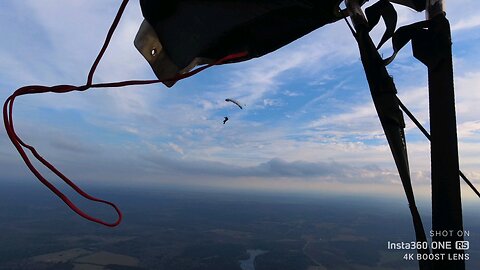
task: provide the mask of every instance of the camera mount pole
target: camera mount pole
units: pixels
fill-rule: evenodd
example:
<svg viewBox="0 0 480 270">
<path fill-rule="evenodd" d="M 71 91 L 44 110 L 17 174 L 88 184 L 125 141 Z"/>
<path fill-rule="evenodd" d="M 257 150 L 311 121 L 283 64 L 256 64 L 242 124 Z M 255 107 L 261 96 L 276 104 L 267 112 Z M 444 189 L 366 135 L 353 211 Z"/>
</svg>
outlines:
<svg viewBox="0 0 480 270">
<path fill-rule="evenodd" d="M 428 72 L 430 123 L 431 145 L 431 171 L 432 201 L 432 241 L 437 242 L 451 241 L 452 249 L 433 249 L 433 254 L 446 253 L 444 260 L 432 261 L 433 269 L 465 270 L 465 263 L 463 258 L 464 252 L 456 249 L 456 241 L 463 241 L 463 229 L 461 195 L 459 173 L 458 146 L 457 137 L 453 72 L 451 32 L 449 22 L 445 15 L 445 0 L 426 0 L 426 18 L 432 21 L 432 26 L 429 30 L 429 40 L 427 57 L 432 60 L 427 62 Z"/>
</svg>

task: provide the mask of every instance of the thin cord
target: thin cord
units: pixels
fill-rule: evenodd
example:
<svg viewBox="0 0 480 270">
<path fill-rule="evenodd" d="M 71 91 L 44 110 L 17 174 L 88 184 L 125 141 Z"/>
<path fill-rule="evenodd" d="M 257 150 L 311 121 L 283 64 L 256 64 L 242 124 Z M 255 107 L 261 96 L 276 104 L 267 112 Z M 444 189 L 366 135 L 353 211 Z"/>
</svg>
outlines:
<svg viewBox="0 0 480 270">
<path fill-rule="evenodd" d="M 13 108 L 15 99 L 20 96 L 30 94 L 34 94 L 50 92 L 57 93 L 65 93 L 73 91 L 84 91 L 90 88 L 108 88 L 121 87 L 135 85 L 144 85 L 157 83 L 167 81 L 176 81 L 190 77 L 212 66 L 222 64 L 226 62 L 240 59 L 248 56 L 248 52 L 241 52 L 232 54 L 222 58 L 212 63 L 183 74 L 178 74 L 172 78 L 161 80 L 133 80 L 108 83 L 93 83 L 93 76 L 98 65 L 109 44 L 114 32 L 127 5 L 129 0 L 123 0 L 112 24 L 107 34 L 105 41 L 88 74 L 86 84 L 81 86 L 65 85 L 59 85 L 50 87 L 37 85 L 27 86 L 17 89 L 5 102 L 3 108 L 3 115 L 4 125 L 8 136 L 29 169 L 39 180 L 43 184 L 70 207 L 75 213 L 88 220 L 105 226 L 112 227 L 119 225 L 122 219 L 122 213 L 114 203 L 94 197 L 85 192 L 38 153 L 34 147 L 24 142 L 15 132 L 13 118 Z M 42 175 L 31 162 L 24 148 L 28 149 L 34 157 L 55 174 L 80 195 L 89 200 L 109 205 L 116 211 L 118 217 L 115 222 L 110 223 L 94 217 L 86 213 L 79 208 L 64 194 L 59 190 Z"/>
<path fill-rule="evenodd" d="M 397 96 L 397 99 L 399 103 L 399 104 L 403 111 L 404 111 L 420 130 L 429 141 L 431 141 L 431 136 L 428 132 L 423 126 L 416 118 L 401 101 Z M 480 199 L 480 193 L 473 184 L 464 174 L 461 170 L 459 170 L 459 174 L 461 177 L 467 184 L 476 194 Z"/>
<path fill-rule="evenodd" d="M 349 28 L 351 32 L 355 38 L 357 37 L 356 33 L 353 27 L 348 20 L 348 19 L 346 18 L 350 16 L 347 14 L 345 14 L 345 10 L 341 10 L 340 8 L 340 12 L 342 15 L 344 20 Z"/>
<path fill-rule="evenodd" d="M 105 40 L 103 45 L 92 66 L 88 75 L 86 85 L 90 86 L 92 83 L 94 74 L 97 67 L 107 48 L 109 44 L 115 30 L 118 25 L 124 11 L 129 1 L 130 0 L 124 0 L 121 4 L 112 24 L 108 32 Z"/>
</svg>

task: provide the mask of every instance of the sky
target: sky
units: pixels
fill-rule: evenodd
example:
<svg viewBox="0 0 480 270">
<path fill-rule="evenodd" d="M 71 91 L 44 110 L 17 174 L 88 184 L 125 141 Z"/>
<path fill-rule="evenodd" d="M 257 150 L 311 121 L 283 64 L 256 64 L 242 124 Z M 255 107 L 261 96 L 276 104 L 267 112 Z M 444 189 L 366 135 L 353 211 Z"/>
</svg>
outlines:
<svg viewBox="0 0 480 270">
<path fill-rule="evenodd" d="M 157 187 L 168 186 L 236 189 L 281 192 L 286 191 L 404 196 L 393 160 L 373 105 L 355 42 L 344 21 L 339 21 L 321 28 L 286 46 L 263 57 L 241 63 L 213 67 L 170 88 L 160 84 L 103 90 L 95 89 L 80 93 L 31 95 L 17 98 L 14 117 L 17 132 L 25 141 L 35 146 L 40 153 L 81 186 L 96 185 L 116 187 Z M 100 48 L 121 1 L 2 0 L 0 4 L 0 97 L 3 101 L 17 88 L 26 85 L 84 84 L 89 69 Z M 480 2 L 473 0 L 447 1 L 447 14 L 452 26 L 460 165 L 465 174 L 480 186 L 480 57 L 480 15 L 474 12 L 480 8 Z M 94 82 L 106 82 L 133 79 L 151 79 L 155 77 L 148 64 L 133 46 L 133 40 L 143 19 L 138 1 L 131 1 L 127 8 L 105 56 L 98 68 Z M 411 49 L 408 45 L 388 68 L 395 80 L 401 99 L 428 129 L 428 96 L 426 68 L 411 56 Z M 429 196 L 430 183 L 429 144 L 412 123 L 406 118 L 407 139 L 413 183 L 417 196 Z M 28 184 L 37 181 L 23 163 L 2 128 L 0 132 L 0 162 L 1 180 Z M 396 5 L 399 13 L 399 26 L 424 19 L 424 14 Z M 232 97 L 245 105 L 243 111 L 225 100 Z M 388 42 L 380 52 L 385 58 L 391 54 L 391 46 Z M 376 41 L 380 39 L 383 29 L 382 25 L 371 33 Z M 464 198 L 473 198 L 473 191 L 463 189 Z M 58 179 L 44 171 L 55 184 L 62 186 Z M 225 115 L 231 119 L 225 124 L 221 124 Z"/>
</svg>

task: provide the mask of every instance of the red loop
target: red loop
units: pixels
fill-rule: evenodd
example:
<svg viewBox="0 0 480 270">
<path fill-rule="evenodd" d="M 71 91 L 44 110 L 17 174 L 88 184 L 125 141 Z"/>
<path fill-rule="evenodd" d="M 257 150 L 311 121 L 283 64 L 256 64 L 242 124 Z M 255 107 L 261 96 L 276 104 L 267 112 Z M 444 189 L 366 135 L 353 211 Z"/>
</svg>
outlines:
<svg viewBox="0 0 480 270">
<path fill-rule="evenodd" d="M 209 67 L 221 64 L 225 62 L 243 58 L 248 56 L 248 52 L 242 52 L 229 55 L 211 64 L 203 66 L 184 74 L 180 74 L 170 79 L 164 80 L 136 80 L 106 83 L 93 84 L 93 77 L 96 69 L 103 55 L 106 50 L 114 32 L 129 0 L 124 0 L 121 5 L 106 37 L 104 44 L 92 66 L 87 77 L 87 82 L 84 86 L 60 85 L 49 87 L 36 85 L 23 87 L 16 90 L 5 102 L 3 108 L 3 118 L 6 131 L 8 136 L 29 169 L 38 179 L 43 184 L 62 200 L 76 213 L 87 220 L 110 227 L 114 227 L 120 224 L 122 217 L 122 213 L 114 203 L 94 197 L 84 191 L 40 155 L 33 146 L 26 144 L 15 132 L 13 120 L 13 107 L 15 98 L 24 95 L 50 92 L 57 93 L 65 93 L 73 91 L 84 91 L 90 88 L 106 88 L 119 87 L 133 85 L 143 85 L 156 83 L 166 81 L 177 81 L 192 76 Z M 107 222 L 89 215 L 76 206 L 72 201 L 45 178 L 43 176 L 32 163 L 23 148 L 27 148 L 33 155 L 41 163 L 60 178 L 80 195 L 89 200 L 109 205 L 115 210 L 118 216 L 117 220 L 111 224 Z"/>
</svg>

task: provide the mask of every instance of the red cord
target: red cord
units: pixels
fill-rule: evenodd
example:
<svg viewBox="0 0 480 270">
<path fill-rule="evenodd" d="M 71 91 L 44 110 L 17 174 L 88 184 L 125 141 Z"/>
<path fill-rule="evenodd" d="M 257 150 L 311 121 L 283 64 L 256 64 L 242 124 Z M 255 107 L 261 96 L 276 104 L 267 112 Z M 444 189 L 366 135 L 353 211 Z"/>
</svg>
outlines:
<svg viewBox="0 0 480 270">
<path fill-rule="evenodd" d="M 96 69 L 102 57 L 106 50 L 129 0 L 123 0 L 123 1 L 108 32 L 104 43 L 89 72 L 86 84 L 81 86 L 65 85 L 59 85 L 50 87 L 37 85 L 27 86 L 17 89 L 5 102 L 3 108 L 3 116 L 5 128 L 8 136 L 29 169 L 39 180 L 43 184 L 48 187 L 51 191 L 61 199 L 76 213 L 87 220 L 111 227 L 119 225 L 122 219 L 122 213 L 114 203 L 94 197 L 85 192 L 72 181 L 58 170 L 38 153 L 34 147 L 22 141 L 15 131 L 13 120 L 13 106 L 16 98 L 23 95 L 51 92 L 58 93 L 64 93 L 74 91 L 84 91 L 90 88 L 106 88 L 121 87 L 135 85 L 144 85 L 157 83 L 167 81 L 177 81 L 194 75 L 205 69 L 215 65 L 219 65 L 226 62 L 243 58 L 247 56 L 248 52 L 241 52 L 227 56 L 211 64 L 206 65 L 186 73 L 177 75 L 172 78 L 164 80 L 135 80 L 106 83 L 93 84 L 93 77 Z M 89 200 L 109 205 L 114 208 L 118 216 L 117 220 L 113 223 L 109 223 L 94 217 L 86 213 L 76 206 L 72 201 L 45 178 L 42 175 L 31 162 L 24 148 L 28 149 L 33 155 L 41 163 L 60 178 L 80 195 Z"/>
</svg>

